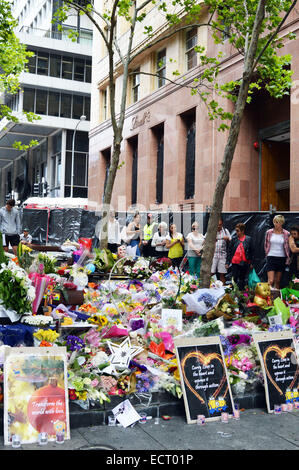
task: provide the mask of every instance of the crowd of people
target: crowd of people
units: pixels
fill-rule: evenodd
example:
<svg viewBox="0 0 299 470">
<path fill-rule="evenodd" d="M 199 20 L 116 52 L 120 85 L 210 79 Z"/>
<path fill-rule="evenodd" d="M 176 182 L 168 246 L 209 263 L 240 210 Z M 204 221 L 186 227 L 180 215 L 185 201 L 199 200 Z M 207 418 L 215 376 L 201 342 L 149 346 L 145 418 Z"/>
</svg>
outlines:
<svg viewBox="0 0 299 470">
<path fill-rule="evenodd" d="M 166 257 L 170 259 L 173 267 L 183 267 L 188 259 L 188 269 L 191 274 L 200 277 L 201 261 L 206 236 L 199 232 L 199 224 L 195 220 L 191 226 L 191 231 L 186 237 L 178 231 L 175 223 L 171 223 L 168 227 L 165 221 L 158 223 L 154 221 L 153 214 L 148 213 L 146 223 L 142 228 L 140 212 L 136 212 L 121 230 L 115 213 L 112 209 L 109 214 L 108 229 L 108 247 L 113 253 L 117 253 L 120 247 L 130 247 L 136 257 L 140 256 L 161 258 Z M 242 223 L 236 223 L 233 236 L 225 226 L 221 217 L 218 224 L 215 248 L 211 270 L 211 275 L 216 275 L 225 284 L 229 267 L 232 276 L 241 290 L 245 287 L 250 270 L 254 268 L 254 249 L 252 239 L 246 232 L 246 226 Z M 299 279 L 299 226 L 292 226 L 289 231 L 283 228 L 286 219 L 281 215 L 276 215 L 273 219 L 273 227 L 266 232 L 264 245 L 266 264 L 267 279 L 272 289 L 279 289 L 283 273 L 288 270 L 290 280 L 294 276 Z M 11 247 L 16 256 L 18 243 L 30 244 L 33 240 L 26 227 L 21 234 L 21 222 L 19 212 L 15 206 L 15 202 L 12 198 L 0 210 L 0 231 L 2 235 L 2 243 L 6 251 Z"/>
<path fill-rule="evenodd" d="M 170 259 L 173 267 L 182 267 L 188 259 L 188 269 L 191 274 L 200 277 L 200 273 L 203 249 L 206 236 L 199 232 L 199 225 L 197 221 L 192 222 L 191 231 L 186 237 L 178 231 L 175 223 L 171 223 L 168 227 L 165 221 L 158 223 L 153 220 L 153 214 L 148 213 L 146 223 L 142 228 L 140 215 L 137 211 L 129 222 L 120 230 L 119 223 L 115 217 L 115 213 L 111 210 L 108 226 L 108 248 L 116 254 L 120 245 L 125 245 L 136 249 L 135 256 L 154 257 L 159 258 L 166 257 Z M 246 284 L 250 270 L 254 268 L 254 250 L 252 237 L 246 234 L 246 225 L 242 223 L 235 224 L 233 236 L 224 226 L 222 218 L 220 218 L 217 231 L 215 248 L 211 270 L 211 275 L 216 275 L 225 284 L 229 268 L 234 281 L 242 291 Z M 290 280 L 293 276 L 299 278 L 299 226 L 292 226 L 289 231 L 283 228 L 286 219 L 281 215 L 276 215 L 273 219 L 274 227 L 266 232 L 264 245 L 266 264 L 267 279 L 272 289 L 279 289 L 283 272 L 288 271 Z"/>
</svg>

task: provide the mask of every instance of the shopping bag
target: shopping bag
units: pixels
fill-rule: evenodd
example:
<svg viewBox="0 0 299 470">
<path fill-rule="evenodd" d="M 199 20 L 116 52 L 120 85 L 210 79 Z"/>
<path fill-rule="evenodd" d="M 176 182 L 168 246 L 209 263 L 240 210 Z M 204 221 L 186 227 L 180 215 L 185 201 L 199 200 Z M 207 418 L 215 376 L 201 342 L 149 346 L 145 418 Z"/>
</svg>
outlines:
<svg viewBox="0 0 299 470">
<path fill-rule="evenodd" d="M 257 283 L 261 282 L 254 268 L 250 271 L 248 278 L 248 287 L 251 289 L 255 289 Z"/>
<path fill-rule="evenodd" d="M 283 325 L 284 323 L 285 325 L 290 317 L 290 310 L 278 296 L 273 302 L 276 313 L 276 315 L 281 315 Z"/>
</svg>

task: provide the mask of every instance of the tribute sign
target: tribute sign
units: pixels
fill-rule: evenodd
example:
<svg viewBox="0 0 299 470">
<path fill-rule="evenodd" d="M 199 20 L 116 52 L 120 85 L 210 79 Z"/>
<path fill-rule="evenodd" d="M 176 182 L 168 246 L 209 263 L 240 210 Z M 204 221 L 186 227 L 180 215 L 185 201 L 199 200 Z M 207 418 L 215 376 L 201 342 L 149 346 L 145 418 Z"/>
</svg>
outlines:
<svg viewBox="0 0 299 470">
<path fill-rule="evenodd" d="M 274 405 L 280 405 L 288 403 L 294 403 L 299 401 L 298 391 L 299 381 L 299 366 L 295 348 L 293 336 L 291 331 L 283 331 L 278 332 L 254 334 L 253 337 L 257 347 L 263 371 L 267 406 L 268 412 L 271 413 L 274 411 Z"/>
<path fill-rule="evenodd" d="M 49 441 L 55 440 L 58 433 L 64 433 L 64 439 L 70 439 L 67 376 L 67 362 L 66 347 L 39 347 L 35 348 L 27 347 L 5 348 L 4 378 L 4 442 L 6 446 L 12 444 L 13 436 L 17 435 L 21 443 L 37 443 L 40 433 L 46 433 Z"/>
<path fill-rule="evenodd" d="M 232 415 L 233 411 L 233 400 L 228 380 L 226 367 L 221 344 L 219 337 L 206 337 L 204 338 L 184 338 L 175 340 L 175 344 L 176 354 L 180 372 L 182 389 L 187 419 L 188 424 L 195 423 L 198 415 L 204 415 L 207 420 L 215 420 L 220 419 L 222 411 Z"/>
</svg>

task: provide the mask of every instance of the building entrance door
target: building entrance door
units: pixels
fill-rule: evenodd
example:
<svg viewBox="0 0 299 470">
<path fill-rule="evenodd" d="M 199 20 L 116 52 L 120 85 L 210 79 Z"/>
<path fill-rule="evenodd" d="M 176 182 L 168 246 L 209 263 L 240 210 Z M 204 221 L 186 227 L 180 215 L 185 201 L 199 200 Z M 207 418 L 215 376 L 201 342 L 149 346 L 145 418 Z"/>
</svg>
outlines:
<svg viewBox="0 0 299 470">
<path fill-rule="evenodd" d="M 290 141 L 289 132 L 285 132 L 280 134 L 264 138 L 261 142 L 261 211 L 268 211 L 271 206 L 277 210 L 275 211 L 289 211 L 290 207 Z"/>
</svg>

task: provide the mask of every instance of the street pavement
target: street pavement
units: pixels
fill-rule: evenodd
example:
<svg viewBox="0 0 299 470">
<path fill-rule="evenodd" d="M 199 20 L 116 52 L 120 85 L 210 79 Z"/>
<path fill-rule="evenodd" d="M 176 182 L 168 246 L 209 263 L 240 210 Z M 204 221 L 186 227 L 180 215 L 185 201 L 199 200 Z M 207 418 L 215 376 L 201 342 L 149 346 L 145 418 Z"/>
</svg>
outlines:
<svg viewBox="0 0 299 470">
<path fill-rule="evenodd" d="M 3 435 L 1 439 L 0 450 L 7 450 L 11 451 L 10 455 L 19 451 L 33 450 L 76 451 L 100 450 L 104 447 L 111 448 L 115 451 L 106 455 L 121 455 L 123 451 L 132 451 L 131 455 L 142 455 L 142 451 L 158 451 L 157 454 L 164 454 L 168 451 L 188 451 L 205 450 L 209 451 L 222 450 L 238 451 L 243 450 L 281 450 L 294 451 L 299 450 L 299 409 L 279 415 L 268 414 L 266 410 L 259 409 L 241 411 L 240 420 L 230 419 L 228 424 L 217 421 L 209 422 L 202 426 L 187 423 L 185 417 L 174 417 L 165 422 L 161 417 L 157 425 L 154 418 L 143 424 L 137 423 L 133 427 L 125 428 L 121 426 L 113 426 L 103 425 L 71 429 L 71 439 L 60 445 L 53 442 L 44 446 L 27 444 L 18 449 L 13 449 L 9 446 L 4 446 Z"/>
</svg>

